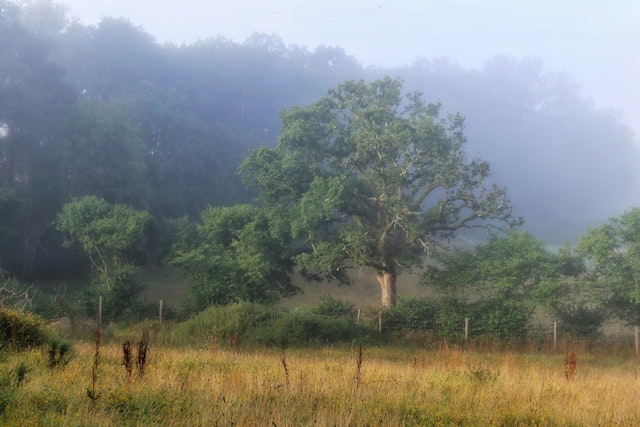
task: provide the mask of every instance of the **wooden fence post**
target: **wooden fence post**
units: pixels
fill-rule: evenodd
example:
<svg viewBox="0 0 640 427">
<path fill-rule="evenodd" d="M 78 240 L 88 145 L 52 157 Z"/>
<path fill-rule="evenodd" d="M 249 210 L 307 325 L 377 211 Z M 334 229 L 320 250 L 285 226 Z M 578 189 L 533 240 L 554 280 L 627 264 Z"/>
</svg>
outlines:
<svg viewBox="0 0 640 427">
<path fill-rule="evenodd" d="M 557 347 L 557 321 L 554 321 L 553 326 L 553 348 L 554 352 L 556 351 Z"/>
<path fill-rule="evenodd" d="M 635 329 L 635 353 L 637 357 L 639 353 L 639 333 L 638 326 L 636 326 Z"/>
<path fill-rule="evenodd" d="M 464 332 L 465 341 L 469 340 L 468 339 L 469 331 L 469 318 L 467 317 L 465 317 L 465 321 Z"/>
<path fill-rule="evenodd" d="M 164 300 L 160 299 L 159 304 L 159 322 L 161 326 L 163 322 L 163 301 Z"/>
</svg>

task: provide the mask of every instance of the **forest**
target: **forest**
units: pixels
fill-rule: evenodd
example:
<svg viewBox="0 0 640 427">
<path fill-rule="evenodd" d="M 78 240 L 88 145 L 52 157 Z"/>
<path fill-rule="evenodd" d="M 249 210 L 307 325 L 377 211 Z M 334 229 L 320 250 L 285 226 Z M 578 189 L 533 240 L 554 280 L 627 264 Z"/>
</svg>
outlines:
<svg viewBox="0 0 640 427">
<path fill-rule="evenodd" d="M 0 0 L 0 267 L 4 304 L 33 286 L 47 296 L 65 280 L 84 283 L 81 293 L 88 314 L 95 310 L 94 295 L 106 295 L 106 315 L 114 319 L 134 315 L 142 288 L 135 273 L 143 265 L 163 265 L 180 270 L 190 281 L 190 297 L 184 312 L 197 313 L 211 306 L 242 302 L 272 304 L 300 291 L 292 277 L 350 284 L 349 269 L 372 269 L 381 286 L 383 308 L 411 311 L 417 301 L 396 301 L 396 278 L 406 271 L 422 270 L 421 284 L 433 290 L 435 297 L 419 307 L 438 315 L 443 329 L 473 312 L 484 331 L 498 334 L 526 324 L 541 309 L 564 321 L 577 334 L 590 335 L 613 317 L 636 326 L 640 320 L 640 210 L 633 207 L 638 181 L 638 154 L 631 131 L 614 113 L 597 109 L 566 75 L 547 70 L 537 58 L 494 57 L 479 69 L 466 69 L 444 58 L 423 60 L 395 69 L 362 66 L 339 46 L 306 47 L 284 43 L 277 35 L 256 33 L 241 44 L 221 37 L 184 45 L 162 44 L 126 19 L 106 17 L 95 27 L 70 19 L 62 5 L 48 1 L 19 3 Z M 323 302 L 345 309 L 340 302 L 329 298 Z M 47 307 L 42 315 L 64 314 Z"/>
</svg>

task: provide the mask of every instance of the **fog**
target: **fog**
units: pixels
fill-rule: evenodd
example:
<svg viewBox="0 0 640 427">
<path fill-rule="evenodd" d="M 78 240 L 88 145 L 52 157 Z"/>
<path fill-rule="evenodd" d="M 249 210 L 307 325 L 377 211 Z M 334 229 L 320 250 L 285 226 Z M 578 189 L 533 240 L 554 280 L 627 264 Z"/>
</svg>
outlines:
<svg viewBox="0 0 640 427">
<path fill-rule="evenodd" d="M 490 163 L 493 181 L 505 187 L 527 229 L 550 245 L 574 242 L 588 230 L 638 204 L 639 152 L 637 113 L 637 58 L 631 56 L 638 31 L 630 21 L 639 7 L 613 1 L 602 11 L 590 2 L 570 10 L 540 1 L 531 11 L 493 1 L 480 7 L 470 2 L 376 2 L 233 3 L 206 7 L 197 2 L 127 1 L 69 1 L 66 16 L 47 1 L 25 3 L 22 9 L 5 0 L 0 0 L 0 43 L 0 68 L 0 219 L 0 259 L 5 267 L 24 276 L 63 274 L 76 268 L 78 257 L 61 249 L 61 235 L 52 227 L 60 207 L 71 198 L 91 194 L 148 210 L 158 218 L 197 218 L 206 205 L 220 206 L 251 202 L 254 195 L 242 183 L 235 171 L 250 149 L 277 143 L 283 109 L 314 102 L 346 79 L 402 78 L 405 91 L 421 91 L 428 102 L 442 102 L 444 112 L 459 112 L 466 117 L 467 153 Z"/>
<path fill-rule="evenodd" d="M 414 1 L 410 0 L 303 1 L 246 1 L 206 3 L 190 0 L 182 1 L 69 0 L 69 14 L 86 24 L 96 24 L 105 16 L 124 17 L 153 36 L 158 43 L 182 45 L 220 37 L 242 44 L 256 32 L 275 35 L 289 46 L 302 46 L 311 50 L 328 45 L 342 49 L 375 75 L 389 74 L 403 77 L 409 89 L 423 91 L 427 100 L 443 102 L 448 111 L 458 111 L 466 116 L 470 153 L 491 161 L 494 179 L 506 185 L 519 212 L 526 218 L 528 228 L 541 238 L 552 241 L 574 240 L 588 228 L 637 204 L 639 176 L 635 171 L 640 147 L 640 105 L 636 96 L 640 91 L 640 56 L 634 55 L 640 35 L 640 3 L 623 0 L 604 2 L 589 0 L 518 2 L 503 0 Z"/>
<path fill-rule="evenodd" d="M 636 55 L 640 33 L 640 3 L 629 0 L 613 0 L 605 2 L 593 0 L 541 0 L 534 2 L 517 2 L 510 0 L 459 0 L 445 1 L 377 0 L 324 1 L 284 0 L 269 1 L 249 0 L 204 2 L 195 0 L 172 1 L 162 0 L 67 0 L 70 15 L 77 16 L 84 24 L 95 24 L 104 16 L 125 17 L 154 36 L 158 42 L 186 43 L 221 36 L 241 43 L 254 32 L 274 33 L 286 42 L 306 46 L 311 49 L 321 45 L 339 46 L 365 66 L 393 67 L 412 64 L 417 58 L 431 59 L 444 57 L 465 68 L 480 68 L 494 56 L 504 54 L 518 58 L 535 57 L 541 59 L 546 69 L 565 74 L 580 88 L 581 94 L 592 99 L 596 106 L 617 111 L 636 134 L 640 132 L 640 103 L 636 100 L 640 89 L 640 56 Z"/>
</svg>

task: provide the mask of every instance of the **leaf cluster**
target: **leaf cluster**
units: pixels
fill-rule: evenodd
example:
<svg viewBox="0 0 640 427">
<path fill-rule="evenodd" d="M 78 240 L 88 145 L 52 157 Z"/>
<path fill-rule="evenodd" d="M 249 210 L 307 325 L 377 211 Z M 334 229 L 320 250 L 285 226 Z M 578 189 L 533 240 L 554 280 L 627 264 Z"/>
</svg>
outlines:
<svg viewBox="0 0 640 427">
<path fill-rule="evenodd" d="M 567 250 L 552 252 L 530 234 L 522 231 L 511 231 L 505 236 L 493 235 L 488 242 L 469 250 L 456 249 L 448 253 L 443 253 L 438 256 L 438 264 L 429 266 L 423 280 L 425 284 L 433 285 L 438 289 L 444 299 L 458 299 L 464 301 L 473 313 L 479 328 L 487 332 L 508 334 L 513 331 L 524 329 L 536 309 L 542 308 L 550 312 L 556 311 L 575 295 L 567 294 L 566 290 L 574 283 L 584 270 L 579 257 L 573 255 Z"/>
<path fill-rule="evenodd" d="M 640 320 L 640 248 L 640 208 L 632 208 L 621 215 L 612 219 L 606 224 L 590 229 L 580 240 L 577 249 L 587 260 L 590 274 L 589 279 L 593 287 L 597 289 L 606 303 L 608 308 L 631 324 L 637 325 Z"/>
<path fill-rule="evenodd" d="M 189 241 L 176 241 L 172 263 L 192 279 L 192 309 L 200 310 L 210 305 L 218 305 L 241 301 L 271 303 L 283 296 L 291 295 L 297 292 L 297 288 L 292 284 L 290 276 L 292 265 L 288 247 L 285 241 L 272 234 L 266 217 L 256 208 L 246 205 L 238 205 L 231 207 L 211 207 L 202 212 L 200 223 L 194 226 L 185 223 L 184 226 L 192 230 L 179 233 Z"/>
<path fill-rule="evenodd" d="M 152 220 L 151 215 L 145 211 L 138 211 L 131 207 L 121 204 L 112 205 L 105 200 L 94 196 L 86 196 L 82 198 L 76 198 L 64 205 L 58 216 L 56 227 L 67 235 L 66 245 L 78 245 L 88 257 L 93 267 L 97 280 L 94 287 L 85 292 L 88 299 L 86 308 L 92 311 L 98 295 L 104 295 L 108 314 L 118 316 L 124 313 L 137 296 L 142 287 L 133 278 L 137 270 L 136 259 L 137 246 L 141 241 Z"/>
</svg>

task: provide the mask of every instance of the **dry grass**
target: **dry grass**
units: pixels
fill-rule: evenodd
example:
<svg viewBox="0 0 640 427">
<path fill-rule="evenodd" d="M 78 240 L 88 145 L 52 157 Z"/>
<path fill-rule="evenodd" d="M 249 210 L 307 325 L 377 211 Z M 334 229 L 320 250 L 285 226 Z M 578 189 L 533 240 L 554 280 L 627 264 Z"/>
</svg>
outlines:
<svg viewBox="0 0 640 427">
<path fill-rule="evenodd" d="M 131 378 L 123 365 L 122 345 L 110 344 L 101 347 L 96 383 L 96 401 L 91 403 L 86 391 L 91 385 L 95 343 L 76 343 L 73 360 L 64 368 L 46 369 L 46 354 L 36 351 L 7 356 L 0 369 L 4 375 L 23 362 L 31 369 L 19 385 L 12 386 L 8 404 L 0 420 L 3 425 L 79 425 L 103 426 L 124 425 L 212 426 L 245 425 L 249 426 L 352 425 L 640 425 L 640 392 L 635 359 L 598 357 L 577 353 L 579 364 L 572 381 L 567 381 L 564 369 L 564 354 L 546 355 L 511 353 L 479 353 L 446 346 L 437 351 L 362 347 L 362 356 L 357 347 L 291 350 L 244 351 L 176 349 L 150 345 L 145 376 Z"/>
</svg>

